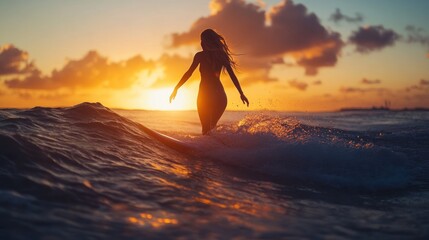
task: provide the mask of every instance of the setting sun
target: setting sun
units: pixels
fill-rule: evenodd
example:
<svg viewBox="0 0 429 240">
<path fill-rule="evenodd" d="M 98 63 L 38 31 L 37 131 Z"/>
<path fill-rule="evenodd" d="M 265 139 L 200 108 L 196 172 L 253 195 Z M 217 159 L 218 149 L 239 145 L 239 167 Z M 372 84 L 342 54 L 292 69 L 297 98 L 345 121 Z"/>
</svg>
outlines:
<svg viewBox="0 0 429 240">
<path fill-rule="evenodd" d="M 173 88 L 160 88 L 158 89 L 149 90 L 145 96 L 142 96 L 142 103 L 145 109 L 152 110 L 187 110 L 195 108 L 195 99 L 192 98 L 193 94 L 190 94 L 188 89 L 181 89 L 179 94 L 177 94 L 176 98 L 170 104 L 169 98 Z"/>
</svg>

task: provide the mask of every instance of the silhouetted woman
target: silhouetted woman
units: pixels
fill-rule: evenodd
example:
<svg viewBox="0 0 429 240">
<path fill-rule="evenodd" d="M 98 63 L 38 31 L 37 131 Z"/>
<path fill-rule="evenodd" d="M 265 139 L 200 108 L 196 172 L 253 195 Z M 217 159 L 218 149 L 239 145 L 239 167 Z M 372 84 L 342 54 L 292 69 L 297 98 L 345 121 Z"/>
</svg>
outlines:
<svg viewBox="0 0 429 240">
<path fill-rule="evenodd" d="M 227 98 L 223 87 L 220 80 L 220 74 L 223 69 L 226 69 L 235 86 L 240 94 L 241 99 L 243 103 L 249 105 L 249 101 L 244 94 L 241 88 L 238 80 L 233 70 L 236 64 L 233 59 L 230 51 L 224 38 L 211 29 L 206 29 L 201 34 L 201 44 L 203 51 L 196 53 L 190 67 L 183 76 L 175 88 L 170 97 L 170 102 L 175 98 L 177 91 L 191 76 L 198 65 L 200 65 L 201 82 L 200 83 L 197 102 L 198 113 L 202 127 L 202 134 L 206 135 L 213 129 L 224 112 L 227 105 Z"/>
</svg>

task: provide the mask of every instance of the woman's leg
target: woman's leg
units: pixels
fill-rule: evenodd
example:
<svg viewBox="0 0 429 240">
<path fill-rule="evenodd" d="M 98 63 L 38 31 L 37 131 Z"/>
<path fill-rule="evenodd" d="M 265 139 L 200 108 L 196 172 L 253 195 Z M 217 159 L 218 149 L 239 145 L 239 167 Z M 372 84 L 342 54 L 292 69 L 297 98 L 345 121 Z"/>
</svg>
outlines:
<svg viewBox="0 0 429 240">
<path fill-rule="evenodd" d="M 225 92 L 221 93 L 219 93 L 219 95 L 216 100 L 215 105 L 214 103 L 211 111 L 213 112 L 210 115 L 211 119 L 210 121 L 211 125 L 211 129 L 215 128 L 217 124 L 224 112 L 226 108 L 227 104 L 227 98 Z"/>
<path fill-rule="evenodd" d="M 199 93 L 197 101 L 197 105 L 198 113 L 200 121 L 202 128 L 202 134 L 205 135 L 211 130 L 210 125 L 211 119 L 209 105 L 207 101 L 207 99 L 204 99 Z"/>
</svg>

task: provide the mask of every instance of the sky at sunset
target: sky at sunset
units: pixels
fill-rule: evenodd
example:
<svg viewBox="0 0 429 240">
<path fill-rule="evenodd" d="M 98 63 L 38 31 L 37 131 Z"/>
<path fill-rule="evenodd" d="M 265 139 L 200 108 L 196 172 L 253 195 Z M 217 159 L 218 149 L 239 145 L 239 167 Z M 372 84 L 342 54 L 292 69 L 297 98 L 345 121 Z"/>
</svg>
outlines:
<svg viewBox="0 0 429 240">
<path fill-rule="evenodd" d="M 264 0 L 255 1 L 235 0 L 174 0 L 122 1 L 46 0 L 40 1 L 0 0 L 0 108 L 46 106 L 70 106 L 84 101 L 99 102 L 108 107 L 132 109 L 169 110 L 196 109 L 199 75 L 198 68 L 191 78 L 179 91 L 175 101 L 170 104 L 168 98 L 173 88 L 190 65 L 194 54 L 201 50 L 199 35 L 203 29 L 212 28 L 225 37 L 238 63 L 237 75 L 250 104 L 249 109 L 242 104 L 238 93 L 227 75 L 220 76 L 228 96 L 228 110 L 330 111 L 346 107 L 367 107 L 384 105 L 384 101 L 390 101 L 392 108 L 429 107 L 429 1 L 413 0 L 361 0 L 357 1 L 347 0 Z"/>
</svg>

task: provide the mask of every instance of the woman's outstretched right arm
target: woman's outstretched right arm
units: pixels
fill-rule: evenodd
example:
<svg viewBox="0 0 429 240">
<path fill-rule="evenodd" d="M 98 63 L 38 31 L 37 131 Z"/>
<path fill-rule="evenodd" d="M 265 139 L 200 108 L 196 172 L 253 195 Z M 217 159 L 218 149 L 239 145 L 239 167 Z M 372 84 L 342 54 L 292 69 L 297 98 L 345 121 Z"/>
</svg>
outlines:
<svg viewBox="0 0 429 240">
<path fill-rule="evenodd" d="M 199 52 L 197 53 L 196 53 L 193 59 L 193 61 L 191 65 L 187 71 L 184 74 L 181 79 L 175 87 L 171 95 L 170 96 L 170 104 L 175 97 L 177 93 L 177 91 L 192 75 L 194 71 L 200 62 L 200 52 Z"/>
<path fill-rule="evenodd" d="M 248 105 L 249 107 L 249 102 L 247 98 L 244 94 L 242 90 L 239 82 L 238 79 L 235 74 L 231 66 L 229 64 L 225 66 L 228 73 L 235 86 L 240 94 L 240 97 L 243 103 Z"/>
</svg>

